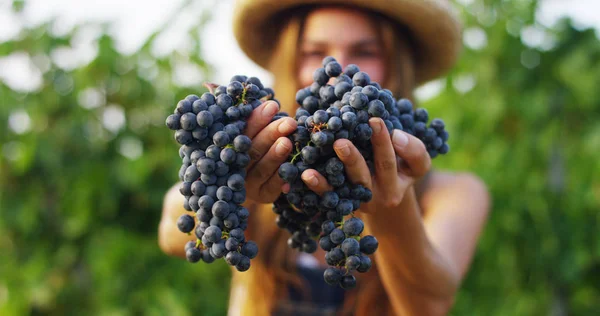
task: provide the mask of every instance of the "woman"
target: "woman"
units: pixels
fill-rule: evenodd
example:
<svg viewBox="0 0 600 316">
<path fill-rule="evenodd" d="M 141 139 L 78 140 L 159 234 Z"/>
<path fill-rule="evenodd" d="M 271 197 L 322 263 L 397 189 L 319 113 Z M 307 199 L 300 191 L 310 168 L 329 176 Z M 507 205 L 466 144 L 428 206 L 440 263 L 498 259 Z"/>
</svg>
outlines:
<svg viewBox="0 0 600 316">
<path fill-rule="evenodd" d="M 431 161 L 422 142 L 408 134 L 396 130 L 391 138 L 381 120 L 372 118 L 369 122 L 374 131 L 372 139 L 376 172 L 372 177 L 363 158 L 349 141 L 341 139 L 334 144 L 335 151 L 346 167 L 350 181 L 368 186 L 373 192 L 373 201 L 360 207 L 360 216 L 366 224 L 365 233 L 376 235 L 380 247 L 373 257 L 374 267 L 367 273 L 358 276 L 358 287 L 347 292 L 326 285 L 322 279 L 324 251 L 319 250 L 314 255 L 301 254 L 287 247 L 288 233 L 275 227 L 271 204 L 285 188 L 276 168 L 290 155 L 292 144 L 285 136 L 295 131 L 295 121 L 290 118 L 269 122 L 278 110 L 276 103 L 266 102 L 254 111 L 249 120 L 246 134 L 253 139 L 252 162 L 248 169 L 246 206 L 252 211 L 246 236 L 258 243 L 260 251 L 249 271 L 241 273 L 234 270 L 229 310 L 231 315 L 331 315 L 335 314 L 378 315 L 444 315 L 451 309 L 457 289 L 469 266 L 479 234 L 487 218 L 489 199 L 485 185 L 473 174 L 430 171 Z M 460 45 L 460 27 L 444 2 L 408 0 L 345 0 L 341 1 L 261 0 L 242 0 L 237 3 L 234 18 L 234 31 L 240 45 L 249 57 L 272 72 L 276 78 L 274 88 L 285 112 L 294 113 L 297 106 L 294 101 L 295 91 L 312 83 L 312 74 L 325 56 L 332 55 L 343 65 L 354 63 L 395 94 L 410 98 L 416 85 L 440 75 L 454 64 Z M 159 232 L 160 247 L 168 254 L 184 257 L 184 245 L 190 238 L 176 229 L 175 221 L 184 211 L 177 184 L 166 195 Z M 326 180 L 314 170 L 307 170 L 301 175 L 306 184 L 317 193 L 329 189 Z"/>
</svg>

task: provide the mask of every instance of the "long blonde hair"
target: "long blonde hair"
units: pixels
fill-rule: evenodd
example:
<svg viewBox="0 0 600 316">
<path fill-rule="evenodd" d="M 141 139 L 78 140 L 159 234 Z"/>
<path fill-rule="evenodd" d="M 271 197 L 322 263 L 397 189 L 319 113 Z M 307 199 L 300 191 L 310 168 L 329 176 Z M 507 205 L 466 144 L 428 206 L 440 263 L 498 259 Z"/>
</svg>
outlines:
<svg viewBox="0 0 600 316">
<path fill-rule="evenodd" d="M 247 233 L 257 242 L 261 253 L 253 260 L 251 269 L 243 273 L 234 273 L 233 286 L 245 290 L 245 302 L 241 302 L 243 315 L 270 315 L 277 301 L 287 296 L 287 286 L 301 287 L 301 282 L 295 272 L 296 250 L 288 249 L 286 241 L 290 234 L 278 228 L 274 223 L 276 216 L 267 205 L 254 206 Z M 298 79 L 298 49 L 302 34 L 305 18 L 314 7 L 305 7 L 295 10 L 280 20 L 281 25 L 273 25 L 281 30 L 279 38 L 274 40 L 275 49 L 268 69 L 275 77 L 274 89 L 282 105 L 282 109 L 293 115 L 296 107 L 295 95 L 300 86 Z M 415 85 L 415 53 L 410 42 L 410 34 L 392 21 L 376 13 L 371 13 L 372 20 L 377 29 L 384 48 L 387 68 L 382 86 L 391 90 L 396 98 L 403 97 L 411 98 Z M 375 262 L 373 268 L 367 273 L 358 276 L 358 286 L 354 290 L 348 291 L 342 314 L 349 314 L 353 312 L 358 315 L 377 314 L 390 314 L 388 301 Z M 358 295 L 361 299 L 355 300 Z"/>
</svg>

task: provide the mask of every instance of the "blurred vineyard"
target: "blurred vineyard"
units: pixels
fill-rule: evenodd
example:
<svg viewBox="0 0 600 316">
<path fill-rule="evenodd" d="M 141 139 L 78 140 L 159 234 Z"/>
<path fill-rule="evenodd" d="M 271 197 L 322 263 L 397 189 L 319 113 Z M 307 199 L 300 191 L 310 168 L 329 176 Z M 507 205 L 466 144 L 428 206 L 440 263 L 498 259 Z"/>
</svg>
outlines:
<svg viewBox="0 0 600 316">
<path fill-rule="evenodd" d="M 157 245 L 157 230 L 164 192 L 177 180 L 178 163 L 177 146 L 163 122 L 177 100 L 188 94 L 204 92 L 203 88 L 191 89 L 177 80 L 183 65 L 193 64 L 208 81 L 213 69 L 202 59 L 200 31 L 210 17 L 205 11 L 189 31 L 190 48 L 162 57 L 153 56 L 152 48 L 161 32 L 152 35 L 134 54 L 121 53 L 104 25 L 92 25 L 102 31 L 94 40 L 95 52 L 87 63 L 73 67 L 58 61 L 56 55 L 72 49 L 79 35 L 93 26 L 84 24 L 60 36 L 52 32 L 52 22 L 22 30 L 18 38 L 0 42 L 0 58 L 27 59 L 43 80 L 32 92 L 12 88 L 5 78 L 0 85 L 0 315 L 76 315 L 91 314 L 132 315 L 223 315 L 226 311 L 230 273 L 225 264 L 194 265 L 163 255 Z M 577 29 L 567 19 L 550 29 L 534 23 L 535 1 L 494 1 L 474 0 L 459 8 L 465 24 L 466 47 L 459 63 L 448 76 L 427 86 L 441 90 L 439 94 L 421 103 L 433 116 L 445 119 L 450 135 L 451 154 L 434 161 L 434 168 L 473 171 L 483 178 L 493 194 L 493 211 L 481 240 L 471 270 L 460 291 L 452 315 L 597 315 L 600 310 L 600 164 L 600 98 L 595 94 L 600 86 L 600 42 L 593 30 Z M 527 41 L 526 34 L 536 32 L 545 40 L 537 42 Z M 18 13 L 24 2 L 14 1 L 13 10 Z"/>
</svg>

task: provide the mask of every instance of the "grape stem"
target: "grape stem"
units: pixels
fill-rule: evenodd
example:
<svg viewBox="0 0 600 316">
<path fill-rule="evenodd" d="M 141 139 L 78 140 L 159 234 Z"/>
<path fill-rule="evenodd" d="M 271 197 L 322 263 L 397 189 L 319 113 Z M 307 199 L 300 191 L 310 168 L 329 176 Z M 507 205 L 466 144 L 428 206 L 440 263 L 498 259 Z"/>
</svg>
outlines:
<svg viewBox="0 0 600 316">
<path fill-rule="evenodd" d="M 207 88 L 211 94 L 214 94 L 214 89 L 215 89 L 219 86 L 218 84 L 205 82 L 203 85 L 203 86 Z"/>
</svg>

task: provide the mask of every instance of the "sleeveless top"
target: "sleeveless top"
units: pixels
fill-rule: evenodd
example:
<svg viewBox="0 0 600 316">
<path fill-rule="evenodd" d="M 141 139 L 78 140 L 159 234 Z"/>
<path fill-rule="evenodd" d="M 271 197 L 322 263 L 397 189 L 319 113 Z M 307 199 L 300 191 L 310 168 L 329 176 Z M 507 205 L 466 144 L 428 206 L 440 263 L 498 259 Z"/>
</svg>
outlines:
<svg viewBox="0 0 600 316">
<path fill-rule="evenodd" d="M 338 286 L 331 286 L 325 283 L 323 277 L 324 267 L 320 267 L 316 259 L 311 255 L 304 253 L 299 253 L 297 263 L 297 272 L 303 283 L 306 293 L 292 286 L 288 286 L 288 299 L 278 302 L 278 303 L 272 315 L 277 316 L 333 316 L 338 312 L 343 304 L 345 291 Z"/>
</svg>

